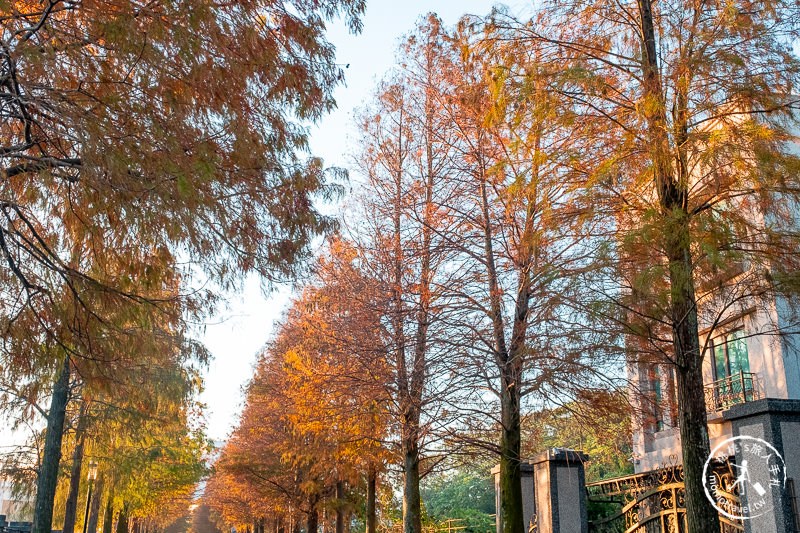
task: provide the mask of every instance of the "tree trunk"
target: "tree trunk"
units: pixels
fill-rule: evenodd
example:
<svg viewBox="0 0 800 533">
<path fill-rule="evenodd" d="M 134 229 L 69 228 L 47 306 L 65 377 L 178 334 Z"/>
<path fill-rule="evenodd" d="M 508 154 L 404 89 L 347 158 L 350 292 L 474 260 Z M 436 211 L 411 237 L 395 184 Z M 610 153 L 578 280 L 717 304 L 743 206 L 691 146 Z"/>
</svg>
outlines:
<svg viewBox="0 0 800 533">
<path fill-rule="evenodd" d="M 486 180 L 483 176 L 480 183 L 480 196 L 483 221 L 484 252 L 487 270 L 487 279 L 490 301 L 490 315 L 495 343 L 495 356 L 500 376 L 501 413 L 500 466 L 500 508 L 496 511 L 502 522 L 503 533 L 525 533 L 526 529 L 524 525 L 520 459 L 521 447 L 520 402 L 522 369 L 520 357 L 511 358 L 506 344 L 499 285 L 494 256 Z M 525 316 L 527 312 L 527 288 L 518 297 L 517 308 L 523 302 L 519 299 L 524 298 Z M 519 327 L 515 316 L 514 331 L 516 336 Z M 524 339 L 524 328 L 523 337 L 517 339 L 521 344 Z"/>
<path fill-rule="evenodd" d="M 525 523 L 521 482 L 521 405 L 523 362 L 528 324 L 530 280 L 530 270 L 533 256 L 532 243 L 532 206 L 529 204 L 521 255 L 523 262 L 519 272 L 518 288 L 512 327 L 511 342 L 507 353 L 499 352 L 498 357 L 501 362 L 500 370 L 501 382 L 501 442 L 500 477 L 503 529 L 505 533 L 516 533 L 527 532 L 529 524 Z M 502 328 L 502 322 L 496 329 Z M 498 341 L 498 346 L 504 345 Z"/>
<path fill-rule="evenodd" d="M 128 533 L 129 528 L 128 519 L 128 505 L 124 504 L 121 510 L 119 515 L 116 529 L 116 533 Z"/>
<path fill-rule="evenodd" d="M 670 241 L 667 245 L 670 263 L 671 305 L 673 328 L 673 342 L 676 364 L 679 427 L 684 475 L 688 532 L 693 533 L 719 530 L 719 516 L 711 501 L 706 496 L 703 481 L 703 465 L 710 455 L 710 446 L 703 384 L 702 357 L 699 340 L 697 311 L 689 246 L 689 234 L 688 217 L 684 216 L 668 227 Z"/>
<path fill-rule="evenodd" d="M 318 533 L 319 517 L 317 503 L 318 496 L 313 496 L 309 495 L 309 510 L 307 516 L 307 533 Z"/>
<path fill-rule="evenodd" d="M 32 533 L 51 533 L 52 527 L 54 501 L 57 485 L 66 408 L 68 402 L 69 390 L 70 365 L 69 356 L 65 354 L 62 368 L 53 390 L 50 409 L 48 416 L 45 444 L 41 467 L 37 482 L 37 488 L 32 529 Z"/>
<path fill-rule="evenodd" d="M 86 529 L 87 533 L 97 533 L 97 526 L 99 518 L 99 513 L 102 497 L 104 485 L 104 475 L 100 472 L 93 494 L 93 498 L 90 504 L 90 511 L 88 523 Z"/>
<path fill-rule="evenodd" d="M 397 166 L 394 172 L 395 184 L 393 212 L 394 233 L 393 238 L 393 307 L 394 341 L 396 352 L 396 377 L 401 414 L 402 418 L 401 427 L 404 461 L 403 496 L 403 523 L 404 533 L 421 533 L 421 511 L 419 483 L 417 428 L 418 424 L 414 424 L 416 406 L 414 401 L 415 373 L 420 374 L 415 362 L 409 373 L 406 358 L 405 320 L 406 315 L 403 300 L 403 271 L 405 264 L 402 241 L 402 220 L 403 190 L 402 186 L 404 153 L 403 148 L 404 129 L 402 130 L 404 105 L 401 101 L 399 108 L 401 112 L 401 126 L 398 143 Z M 418 332 L 414 357 L 418 358 L 421 339 Z M 343 533 L 339 526 L 340 514 L 337 508 L 336 533 Z M 423 317 L 418 315 L 417 320 Z"/>
<path fill-rule="evenodd" d="M 426 378 L 427 366 L 428 331 L 430 324 L 430 317 L 432 270 L 432 229 L 434 212 L 433 199 L 434 180 L 432 134 L 433 107 L 430 101 L 430 95 L 426 93 L 425 125 L 427 162 L 425 181 L 425 193 L 422 237 L 419 291 L 420 295 L 418 308 L 416 314 L 416 329 L 413 364 L 410 373 L 409 385 L 403 407 L 403 458 L 404 462 L 403 513 L 404 533 L 421 533 L 421 505 L 419 460 L 420 456 L 419 444 L 420 440 L 420 413 L 423 403 L 423 392 Z"/>
<path fill-rule="evenodd" d="M 421 533 L 422 529 L 421 522 L 420 474 L 419 469 L 419 452 L 417 438 L 409 439 L 404 443 L 403 458 L 404 475 L 403 498 L 403 515 L 404 533 Z"/>
<path fill-rule="evenodd" d="M 114 516 L 114 512 L 113 501 L 114 497 L 113 490 L 113 485 L 110 491 L 108 496 L 105 510 L 103 526 L 102 533 L 112 533 L 112 529 Z"/>
<path fill-rule="evenodd" d="M 501 432 L 500 479 L 501 507 L 498 511 L 502 518 L 503 533 L 522 533 L 528 531 L 524 523 L 522 490 L 521 483 L 521 419 L 520 414 L 519 381 L 508 375 L 508 371 L 503 373 L 501 387 L 501 415 L 502 425 Z"/>
<path fill-rule="evenodd" d="M 344 533 L 344 511 L 343 507 L 344 503 L 344 487 L 342 481 L 337 481 L 336 486 L 336 496 L 337 502 L 335 522 L 335 533 Z"/>
<path fill-rule="evenodd" d="M 376 517 L 377 475 L 375 467 L 370 467 L 368 474 L 367 484 L 366 505 L 366 533 L 376 533 Z"/>
<path fill-rule="evenodd" d="M 83 401 L 78 415 L 78 422 L 76 430 L 76 445 L 73 452 L 71 473 L 70 478 L 68 497 L 66 503 L 62 533 L 74 533 L 82 468 L 82 464 L 84 455 L 86 418 L 87 401 Z"/>
</svg>

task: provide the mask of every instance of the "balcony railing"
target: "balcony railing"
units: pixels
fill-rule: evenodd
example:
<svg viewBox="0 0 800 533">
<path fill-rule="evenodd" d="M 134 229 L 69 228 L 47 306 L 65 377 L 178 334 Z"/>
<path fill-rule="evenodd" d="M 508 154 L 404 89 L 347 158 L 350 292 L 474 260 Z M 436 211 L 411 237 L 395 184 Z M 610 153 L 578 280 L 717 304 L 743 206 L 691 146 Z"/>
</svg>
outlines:
<svg viewBox="0 0 800 533">
<path fill-rule="evenodd" d="M 759 399 L 763 396 L 760 391 L 757 375 L 753 373 L 740 371 L 739 373 L 717 380 L 705 386 L 705 399 L 708 412 L 717 412 L 726 410 L 736 404 L 754 401 Z"/>
</svg>

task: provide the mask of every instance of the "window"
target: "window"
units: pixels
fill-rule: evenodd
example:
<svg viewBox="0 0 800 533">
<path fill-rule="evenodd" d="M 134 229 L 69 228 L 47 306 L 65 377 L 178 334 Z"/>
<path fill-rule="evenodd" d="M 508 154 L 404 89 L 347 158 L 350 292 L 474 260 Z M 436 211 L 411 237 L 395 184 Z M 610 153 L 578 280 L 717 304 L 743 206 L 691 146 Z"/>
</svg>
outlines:
<svg viewBox="0 0 800 533">
<path fill-rule="evenodd" d="M 714 357 L 715 381 L 737 375 L 741 372 L 749 373 L 750 371 L 746 340 L 744 334 L 743 330 L 739 329 L 729 334 L 716 338 L 713 347 Z"/>
<path fill-rule="evenodd" d="M 655 404 L 656 431 L 661 431 L 669 427 L 677 427 L 677 392 L 674 367 L 670 366 L 665 366 L 662 370 L 661 366 L 655 366 L 653 374 L 653 388 Z"/>
<path fill-rule="evenodd" d="M 746 340 L 743 330 L 740 329 L 719 337 L 713 341 L 715 384 L 715 398 L 717 409 L 725 409 L 736 403 L 754 400 L 754 386 L 753 377 L 750 373 L 750 368 Z"/>
<path fill-rule="evenodd" d="M 655 402 L 656 431 L 662 431 L 665 427 L 661 414 L 663 398 L 662 392 L 660 371 L 660 367 L 656 366 L 654 371 L 653 388 L 654 388 Z"/>
</svg>

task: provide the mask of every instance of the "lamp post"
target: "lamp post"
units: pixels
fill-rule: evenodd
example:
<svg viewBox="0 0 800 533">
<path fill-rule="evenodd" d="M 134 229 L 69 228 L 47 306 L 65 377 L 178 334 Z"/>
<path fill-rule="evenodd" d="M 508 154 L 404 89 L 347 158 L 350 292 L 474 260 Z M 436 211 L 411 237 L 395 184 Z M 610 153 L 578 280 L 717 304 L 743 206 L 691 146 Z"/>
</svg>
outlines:
<svg viewBox="0 0 800 533">
<path fill-rule="evenodd" d="M 89 464 L 88 477 L 89 484 L 85 511 L 85 515 L 83 525 L 83 533 L 87 533 L 88 521 L 89 514 L 90 508 L 90 504 L 92 496 L 93 483 L 96 478 L 97 474 L 97 463 L 93 461 Z"/>
</svg>

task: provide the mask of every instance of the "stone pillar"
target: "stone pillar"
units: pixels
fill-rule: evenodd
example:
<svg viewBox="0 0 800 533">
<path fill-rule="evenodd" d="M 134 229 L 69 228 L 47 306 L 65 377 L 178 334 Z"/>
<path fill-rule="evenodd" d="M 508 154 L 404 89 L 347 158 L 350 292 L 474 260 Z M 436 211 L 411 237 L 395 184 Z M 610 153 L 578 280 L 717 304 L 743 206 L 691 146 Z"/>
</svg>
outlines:
<svg viewBox="0 0 800 533">
<path fill-rule="evenodd" d="M 531 462 L 534 469 L 534 481 L 535 509 L 537 517 L 537 533 L 588 533 L 588 519 L 585 481 L 584 462 L 589 458 L 581 452 L 567 449 L 553 448 L 538 455 Z"/>
<path fill-rule="evenodd" d="M 521 479 L 523 498 L 523 520 L 527 527 L 526 531 L 530 530 L 531 522 L 535 511 L 534 506 L 534 490 L 533 465 L 526 462 L 521 462 Z M 500 480 L 500 469 L 499 465 L 490 470 L 494 477 L 495 487 L 496 517 L 496 533 L 502 533 L 502 514 L 500 504 L 501 499 Z"/>
<path fill-rule="evenodd" d="M 758 458 L 767 456 L 769 452 L 756 453 L 749 441 L 741 441 L 742 444 L 750 444 L 749 450 L 743 445 L 735 446 L 735 463 L 741 466 L 746 459 L 749 479 L 741 493 L 742 506 L 753 518 L 744 521 L 744 533 L 799 533 L 796 528 L 793 505 L 787 484 L 783 484 L 783 474 L 775 475 L 774 460 Z M 731 421 L 733 437 L 746 436 L 763 440 L 772 445 L 781 455 L 785 464 L 786 478 L 795 480 L 795 487 L 800 479 L 800 400 L 767 398 L 735 405 L 723 413 L 724 418 Z M 763 508 L 771 510 L 761 513 L 752 507 L 763 503 Z M 773 482 L 777 477 L 781 483 Z"/>
</svg>

